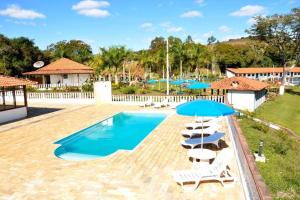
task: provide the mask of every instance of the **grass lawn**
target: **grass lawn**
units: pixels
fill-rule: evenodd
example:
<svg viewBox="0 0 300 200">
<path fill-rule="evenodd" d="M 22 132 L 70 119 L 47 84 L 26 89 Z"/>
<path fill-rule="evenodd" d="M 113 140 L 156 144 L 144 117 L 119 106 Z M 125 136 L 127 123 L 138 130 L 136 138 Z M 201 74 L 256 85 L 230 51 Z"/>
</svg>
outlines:
<svg viewBox="0 0 300 200">
<path fill-rule="evenodd" d="M 293 87 L 293 88 L 286 91 L 285 95 L 276 97 L 274 100 L 269 101 L 265 103 L 260 107 L 256 110 L 255 115 L 257 117 L 283 126 L 292 130 L 299 135 L 300 135 L 300 87 Z"/>
<path fill-rule="evenodd" d="M 263 140 L 265 145 L 264 150 L 264 154 L 266 155 L 267 161 L 266 163 L 261 163 L 257 162 L 257 165 L 274 199 L 300 199 L 300 158 L 299 154 L 300 150 L 300 142 L 295 140 L 282 131 L 276 131 L 267 127 L 263 125 L 258 124 L 252 120 L 244 118 L 239 121 L 240 126 L 244 134 L 249 145 L 250 149 L 253 153 L 257 151 L 260 140 Z"/>
</svg>

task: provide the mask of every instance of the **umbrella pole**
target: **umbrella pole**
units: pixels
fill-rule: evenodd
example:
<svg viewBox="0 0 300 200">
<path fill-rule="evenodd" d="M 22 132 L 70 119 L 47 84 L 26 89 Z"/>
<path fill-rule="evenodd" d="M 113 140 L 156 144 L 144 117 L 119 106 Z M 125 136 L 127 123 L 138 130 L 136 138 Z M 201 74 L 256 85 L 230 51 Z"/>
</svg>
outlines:
<svg viewBox="0 0 300 200">
<path fill-rule="evenodd" d="M 202 115 L 202 121 L 201 119 L 202 123 L 202 137 L 201 148 L 203 153 L 203 142 L 204 138 L 203 140 L 204 133 L 203 128 L 203 119 L 204 121 L 203 117 Z"/>
</svg>

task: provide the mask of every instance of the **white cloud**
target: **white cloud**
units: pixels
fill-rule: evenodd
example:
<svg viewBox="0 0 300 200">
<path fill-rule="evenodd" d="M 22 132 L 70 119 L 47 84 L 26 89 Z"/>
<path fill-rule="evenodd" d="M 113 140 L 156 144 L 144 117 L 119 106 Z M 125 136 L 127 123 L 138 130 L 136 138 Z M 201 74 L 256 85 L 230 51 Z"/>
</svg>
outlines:
<svg viewBox="0 0 300 200">
<path fill-rule="evenodd" d="M 202 4 L 204 3 L 204 0 L 195 0 L 195 3 Z"/>
<path fill-rule="evenodd" d="M 160 24 L 161 27 L 165 29 L 165 31 L 170 33 L 181 32 L 185 30 L 181 27 L 179 26 L 177 26 L 172 25 L 172 23 L 170 22 L 164 22 Z"/>
<path fill-rule="evenodd" d="M 181 27 L 171 26 L 172 27 L 168 27 L 166 30 L 166 31 L 171 33 L 180 32 L 184 31 L 185 30 Z"/>
<path fill-rule="evenodd" d="M 192 18 L 197 17 L 201 17 L 204 15 L 200 12 L 195 10 L 190 11 L 186 12 L 181 15 L 182 18 Z"/>
<path fill-rule="evenodd" d="M 231 16 L 239 16 L 237 17 L 244 16 L 252 16 L 261 14 L 265 11 L 265 7 L 258 5 L 247 5 L 234 12 L 230 13 Z"/>
<path fill-rule="evenodd" d="M 82 10 L 79 10 L 78 13 L 82 15 L 93 17 L 106 17 L 110 15 L 110 14 L 107 10 L 95 9 L 86 9 Z"/>
<path fill-rule="evenodd" d="M 155 29 L 153 24 L 149 22 L 146 22 L 140 25 L 140 27 L 146 31 L 154 31 L 154 29 Z"/>
<path fill-rule="evenodd" d="M 225 25 L 223 25 L 219 27 L 218 30 L 225 33 L 228 32 L 232 31 L 231 30 L 231 28 Z"/>
<path fill-rule="evenodd" d="M 37 12 L 33 10 L 24 9 L 17 5 L 9 5 L 6 9 L 2 10 L 0 10 L 0 15 L 3 16 L 7 16 L 12 18 L 21 19 L 28 19 L 45 18 L 46 16 L 44 14 Z"/>
<path fill-rule="evenodd" d="M 108 10 L 102 9 L 102 8 L 110 6 L 110 3 L 106 1 L 85 0 L 83 0 L 78 3 L 72 6 L 72 9 L 77 11 L 78 14 L 87 16 L 92 17 L 103 18 L 109 16 L 110 14 Z"/>
<path fill-rule="evenodd" d="M 211 32 L 204 33 L 203 36 L 204 38 L 208 38 L 212 36 L 213 35 L 213 31 L 209 31 Z"/>
<path fill-rule="evenodd" d="M 162 27 L 167 28 L 165 27 L 170 27 L 171 26 L 171 22 L 163 22 L 159 25 Z"/>
<path fill-rule="evenodd" d="M 78 3 L 72 6 L 73 11 L 74 10 L 91 9 L 103 7 L 107 7 L 110 6 L 110 3 L 106 1 L 102 1 L 88 0 L 83 0 Z"/>
<path fill-rule="evenodd" d="M 149 22 L 148 22 L 141 24 L 141 26 L 139 27 L 144 28 L 148 28 L 153 27 L 153 24 Z"/>
</svg>

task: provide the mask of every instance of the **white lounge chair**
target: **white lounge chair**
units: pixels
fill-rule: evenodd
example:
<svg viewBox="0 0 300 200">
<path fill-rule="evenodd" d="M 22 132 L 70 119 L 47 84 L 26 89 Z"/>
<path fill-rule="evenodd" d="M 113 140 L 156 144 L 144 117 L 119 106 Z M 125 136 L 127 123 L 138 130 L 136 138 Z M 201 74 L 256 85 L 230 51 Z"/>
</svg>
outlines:
<svg viewBox="0 0 300 200">
<path fill-rule="evenodd" d="M 212 122 L 210 121 L 219 122 L 220 120 L 220 118 L 214 117 L 197 117 L 195 121 L 197 123 L 202 123 L 202 119 L 203 121 L 204 122 Z"/>
<path fill-rule="evenodd" d="M 152 106 L 153 102 L 152 103 L 152 98 L 150 98 L 146 101 L 141 103 L 140 106 L 141 107 L 143 107 Z"/>
<path fill-rule="evenodd" d="M 201 130 L 203 129 L 195 129 L 189 130 L 185 129 L 187 130 L 182 130 L 181 132 L 182 136 L 191 138 L 196 135 L 203 135 L 201 134 L 207 135 L 211 135 L 215 133 L 217 130 L 218 132 L 218 128 L 214 127 L 208 127 L 208 128 Z"/>
<path fill-rule="evenodd" d="M 201 123 L 203 122 L 199 123 L 200 122 L 193 123 L 189 123 L 185 124 L 186 129 L 193 129 L 191 130 L 198 129 L 202 129 L 202 128 L 204 129 L 209 127 L 213 127 L 217 129 L 221 127 L 220 126 L 217 122 L 211 121 L 207 122 L 205 122 Z"/>
<path fill-rule="evenodd" d="M 214 181 L 212 180 L 219 181 L 224 187 L 224 182 L 230 181 L 232 182 L 234 181 L 234 177 L 232 175 L 229 170 L 228 165 L 231 160 L 233 156 L 232 152 L 228 149 L 223 149 L 217 156 L 215 160 L 214 160 L 212 164 L 210 164 L 208 168 L 203 168 L 187 170 L 176 171 L 172 173 L 173 177 L 177 183 L 179 183 L 184 190 L 191 191 L 195 190 L 199 185 L 201 181 Z M 190 183 L 194 183 L 190 186 L 186 185 Z"/>
<path fill-rule="evenodd" d="M 167 98 L 165 99 L 161 102 L 155 102 L 153 106 L 155 108 L 167 107 L 168 105 L 168 99 Z"/>
<path fill-rule="evenodd" d="M 173 103 L 169 104 L 170 106 L 170 108 L 175 109 L 176 109 L 176 107 L 182 104 L 187 102 L 187 100 L 181 100 L 181 101 L 177 103 Z"/>
</svg>

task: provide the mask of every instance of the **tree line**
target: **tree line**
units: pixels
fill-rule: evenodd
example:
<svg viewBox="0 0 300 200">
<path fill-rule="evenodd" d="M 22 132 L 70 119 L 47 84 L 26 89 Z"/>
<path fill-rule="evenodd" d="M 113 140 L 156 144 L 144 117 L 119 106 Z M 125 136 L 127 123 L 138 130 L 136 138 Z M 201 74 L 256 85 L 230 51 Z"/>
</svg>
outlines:
<svg viewBox="0 0 300 200">
<path fill-rule="evenodd" d="M 34 70 L 33 63 L 39 60 L 43 60 L 46 64 L 63 57 L 88 65 L 94 68 L 97 75 L 113 77 L 118 77 L 127 74 L 131 74 L 136 77 L 154 74 L 160 77 L 165 77 L 166 65 L 166 41 L 168 38 L 169 46 L 169 58 L 171 75 L 178 77 L 203 73 L 216 75 L 225 71 L 227 67 L 268 67 L 273 66 L 277 67 L 288 66 L 294 64 L 300 65 L 300 8 L 293 8 L 290 13 L 284 14 L 277 14 L 269 16 L 260 16 L 255 18 L 255 23 L 246 31 L 250 37 L 224 42 L 220 42 L 213 36 L 209 37 L 206 45 L 195 42 L 190 35 L 184 41 L 177 37 L 171 36 L 167 38 L 161 37 L 157 37 L 152 40 L 148 49 L 137 51 L 130 50 L 124 46 L 113 46 L 106 48 L 100 48 L 98 54 L 93 54 L 90 46 L 84 42 L 79 40 L 62 41 L 49 45 L 46 50 L 42 51 L 35 45 L 34 41 L 24 37 L 10 39 L 0 34 L 0 74 L 4 74 L 13 76 L 20 75 L 25 72 Z"/>
</svg>

